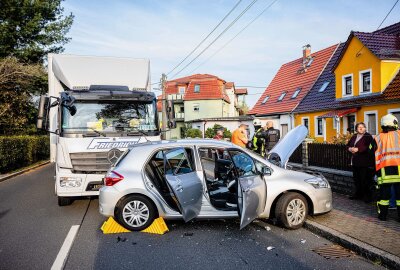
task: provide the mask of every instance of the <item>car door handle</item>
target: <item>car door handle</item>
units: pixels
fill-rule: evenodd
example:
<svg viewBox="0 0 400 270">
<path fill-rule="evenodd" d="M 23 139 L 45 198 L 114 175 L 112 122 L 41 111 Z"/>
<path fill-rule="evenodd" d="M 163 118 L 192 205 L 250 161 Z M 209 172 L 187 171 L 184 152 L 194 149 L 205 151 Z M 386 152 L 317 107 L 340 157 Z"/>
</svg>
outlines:
<svg viewBox="0 0 400 270">
<path fill-rule="evenodd" d="M 183 189 L 182 185 L 178 185 L 175 190 L 178 192 L 182 192 L 183 190 Z"/>
</svg>

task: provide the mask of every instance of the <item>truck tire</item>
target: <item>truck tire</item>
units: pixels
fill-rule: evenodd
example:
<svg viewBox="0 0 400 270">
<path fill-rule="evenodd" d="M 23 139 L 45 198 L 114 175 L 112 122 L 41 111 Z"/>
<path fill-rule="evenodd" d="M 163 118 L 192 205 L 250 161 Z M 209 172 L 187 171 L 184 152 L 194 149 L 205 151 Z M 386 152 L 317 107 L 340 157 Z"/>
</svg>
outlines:
<svg viewBox="0 0 400 270">
<path fill-rule="evenodd" d="M 280 197 L 276 205 L 275 211 L 275 215 L 279 224 L 284 226 L 285 228 L 294 230 L 302 227 L 307 218 L 308 211 L 308 207 L 307 200 L 301 194 L 293 192 L 289 192 Z"/>
<path fill-rule="evenodd" d="M 122 226 L 131 231 L 140 231 L 145 229 L 150 226 L 153 222 L 157 214 L 156 208 L 151 200 L 144 196 L 138 195 L 129 195 L 123 199 L 118 202 L 115 211 L 115 216 L 117 220 Z"/>
<path fill-rule="evenodd" d="M 73 198 L 69 197 L 62 197 L 58 196 L 58 205 L 60 206 L 64 206 L 71 205 L 73 202 Z"/>
</svg>

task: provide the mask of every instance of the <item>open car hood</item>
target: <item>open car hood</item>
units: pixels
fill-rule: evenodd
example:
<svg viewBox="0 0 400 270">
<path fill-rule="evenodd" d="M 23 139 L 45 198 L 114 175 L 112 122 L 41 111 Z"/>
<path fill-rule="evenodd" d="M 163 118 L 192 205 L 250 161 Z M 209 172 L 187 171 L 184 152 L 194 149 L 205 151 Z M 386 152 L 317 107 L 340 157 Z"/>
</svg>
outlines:
<svg viewBox="0 0 400 270">
<path fill-rule="evenodd" d="M 271 150 L 268 154 L 268 160 L 273 163 L 281 167 L 285 168 L 288 161 L 291 155 L 306 137 L 308 133 L 308 129 L 304 125 L 300 125 L 293 129 L 288 132 Z"/>
</svg>

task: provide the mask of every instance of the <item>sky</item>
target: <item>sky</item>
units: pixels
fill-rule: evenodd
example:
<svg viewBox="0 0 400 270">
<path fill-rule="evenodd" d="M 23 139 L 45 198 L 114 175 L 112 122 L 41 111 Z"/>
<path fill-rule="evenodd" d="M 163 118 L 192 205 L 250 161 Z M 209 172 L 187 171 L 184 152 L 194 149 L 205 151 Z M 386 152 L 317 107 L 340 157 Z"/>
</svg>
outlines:
<svg viewBox="0 0 400 270">
<path fill-rule="evenodd" d="M 67 0 L 62 3 L 65 13 L 73 12 L 75 19 L 68 36 L 72 39 L 65 47 L 64 53 L 84 55 L 127 57 L 151 59 L 151 79 L 154 84 L 159 81 L 162 73 L 168 74 L 168 80 L 198 73 L 206 73 L 215 75 L 226 81 L 233 81 L 236 87 L 247 86 L 249 94 L 246 98 L 247 104 L 251 107 L 255 104 L 282 64 L 302 57 L 302 46 L 310 44 L 314 52 L 346 40 L 351 30 L 369 32 L 376 30 L 393 5 L 397 0 L 330 0 L 278 0 L 232 41 L 227 43 L 267 7 L 274 0 L 257 0 L 227 31 L 217 38 L 254 0 L 242 0 L 233 11 L 209 38 L 178 68 L 171 72 L 211 31 L 240 0 L 141 0 L 95 0 Z M 384 22 L 381 28 L 400 21 L 400 2 Z M 215 38 L 216 42 L 180 73 L 176 74 L 180 70 L 210 44 Z M 156 94 L 160 94 L 159 90 L 154 89 Z"/>
</svg>

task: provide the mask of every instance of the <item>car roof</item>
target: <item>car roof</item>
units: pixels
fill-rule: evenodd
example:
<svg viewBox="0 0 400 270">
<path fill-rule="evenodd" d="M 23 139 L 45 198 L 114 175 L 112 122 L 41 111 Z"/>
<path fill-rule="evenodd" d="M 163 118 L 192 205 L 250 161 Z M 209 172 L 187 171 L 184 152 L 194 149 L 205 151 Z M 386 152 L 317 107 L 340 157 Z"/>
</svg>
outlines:
<svg viewBox="0 0 400 270">
<path fill-rule="evenodd" d="M 156 148 L 168 146 L 166 147 L 172 147 L 177 146 L 175 147 L 184 146 L 207 146 L 212 145 L 218 147 L 230 147 L 237 148 L 239 147 L 229 142 L 225 141 L 210 139 L 181 139 L 179 140 L 168 140 L 154 141 L 150 141 L 143 143 L 136 144 L 130 147 L 131 148 L 143 148 L 141 147 L 150 148 Z"/>
</svg>

